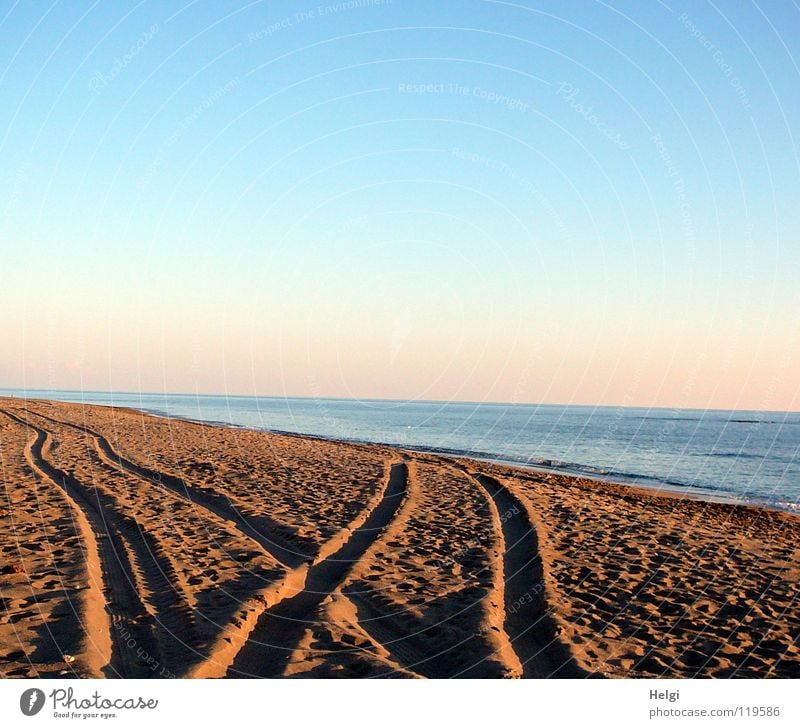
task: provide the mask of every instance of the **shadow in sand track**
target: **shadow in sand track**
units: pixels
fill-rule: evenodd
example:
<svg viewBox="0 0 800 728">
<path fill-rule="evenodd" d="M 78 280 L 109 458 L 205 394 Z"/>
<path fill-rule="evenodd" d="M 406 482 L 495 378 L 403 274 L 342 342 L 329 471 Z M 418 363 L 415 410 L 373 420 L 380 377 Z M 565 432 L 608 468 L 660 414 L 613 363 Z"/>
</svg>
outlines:
<svg viewBox="0 0 800 728">
<path fill-rule="evenodd" d="M 151 663 L 161 664 L 160 652 L 154 636 L 154 620 L 145 608 L 137 592 L 133 571 L 123 537 L 108 521 L 102 507 L 94 501 L 86 488 L 72 476 L 53 465 L 47 458 L 52 444 L 52 434 L 3 409 L 4 414 L 31 430 L 36 435 L 26 449 L 25 456 L 34 472 L 61 488 L 83 513 L 97 548 L 110 622 L 111 656 L 105 671 L 107 677 L 152 677 Z M 144 661 L 143 654 L 152 661 Z"/>
<path fill-rule="evenodd" d="M 301 638 L 308 622 L 322 602 L 344 581 L 356 561 L 359 560 L 394 517 L 406 493 L 408 470 L 406 463 L 397 463 L 392 466 L 383 496 L 361 526 L 354 530 L 351 536 L 335 553 L 309 569 L 304 589 L 296 595 L 281 602 L 262 615 L 248 640 L 241 649 L 228 673 L 229 677 L 269 677 L 282 675 L 288 660 Z"/>
<path fill-rule="evenodd" d="M 172 674 L 181 672 L 183 666 L 195 656 L 197 640 L 195 619 L 189 596 L 181 586 L 173 558 L 153 534 L 141 525 L 118 499 L 113 487 L 107 487 L 94 480 L 92 487 L 86 486 L 69 473 L 64 475 L 101 516 L 105 527 L 124 548 L 123 561 L 127 562 L 126 572 L 134 581 L 134 587 L 148 616 L 143 622 L 150 623 L 150 631 L 157 644 L 160 660 L 156 661 L 156 654 L 143 644 L 137 645 L 137 655 L 140 662 L 144 660 L 153 671 Z M 61 428 L 79 429 L 47 417 L 39 416 Z M 102 458 L 103 466 L 116 476 L 118 471 Z M 131 635 L 122 635 L 131 642 Z M 82 441 L 81 446 L 89 445 Z"/>
<path fill-rule="evenodd" d="M 549 614 L 546 600 L 543 563 L 539 551 L 538 535 L 523 503 L 504 485 L 494 478 L 481 474 L 473 474 L 474 478 L 484 487 L 497 506 L 506 543 L 506 551 L 503 558 L 503 569 L 505 580 L 505 627 L 512 645 L 522 664 L 524 677 L 587 677 L 588 673 L 578 665 L 569 648 L 559 637 L 560 630 L 554 618 Z"/>
<path fill-rule="evenodd" d="M 223 494 L 193 486 L 184 479 L 134 462 L 121 454 L 102 434 L 83 425 L 61 420 L 30 410 L 32 414 L 55 424 L 74 428 L 84 433 L 90 438 L 97 453 L 104 462 L 123 471 L 170 490 L 177 495 L 229 522 L 243 535 L 255 542 L 281 564 L 290 568 L 296 567 L 310 560 L 313 549 L 313 541 L 304 542 L 288 525 L 277 522 L 263 514 L 246 516 Z"/>
</svg>

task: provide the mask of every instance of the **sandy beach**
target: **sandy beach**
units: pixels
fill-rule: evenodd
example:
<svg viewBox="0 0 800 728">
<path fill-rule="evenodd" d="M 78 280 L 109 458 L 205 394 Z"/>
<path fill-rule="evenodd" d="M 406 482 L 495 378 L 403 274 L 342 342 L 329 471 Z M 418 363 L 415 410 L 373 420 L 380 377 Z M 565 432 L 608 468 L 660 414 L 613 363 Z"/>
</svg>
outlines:
<svg viewBox="0 0 800 728">
<path fill-rule="evenodd" d="M 366 678 L 525 677 L 800 677 L 800 518 L 789 513 L 692 499 L 551 473 L 544 474 L 473 460 L 165 419 L 125 409 L 0 397 L 0 452 L 4 489 L 0 510 L 0 674 L 4 677 L 362 677 Z"/>
</svg>

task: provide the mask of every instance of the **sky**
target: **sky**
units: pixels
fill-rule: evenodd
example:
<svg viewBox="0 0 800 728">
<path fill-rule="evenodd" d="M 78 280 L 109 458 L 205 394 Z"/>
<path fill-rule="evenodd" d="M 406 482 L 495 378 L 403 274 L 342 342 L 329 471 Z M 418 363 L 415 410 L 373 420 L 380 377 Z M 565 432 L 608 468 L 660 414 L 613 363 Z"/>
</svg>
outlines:
<svg viewBox="0 0 800 728">
<path fill-rule="evenodd" d="M 534 2 L 373 0 L 45 2 L 0 5 L 0 342 L 0 387 L 783 410 L 800 410 L 800 93 L 800 8 L 789 0 L 725 3 L 692 1 Z"/>
</svg>

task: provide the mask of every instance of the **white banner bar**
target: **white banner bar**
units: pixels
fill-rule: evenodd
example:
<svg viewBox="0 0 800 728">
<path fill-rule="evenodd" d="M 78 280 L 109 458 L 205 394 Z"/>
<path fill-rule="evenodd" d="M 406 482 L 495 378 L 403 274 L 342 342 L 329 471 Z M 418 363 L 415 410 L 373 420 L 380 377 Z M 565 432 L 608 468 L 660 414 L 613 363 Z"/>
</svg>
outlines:
<svg viewBox="0 0 800 728">
<path fill-rule="evenodd" d="M 145 725 L 208 726 L 227 728 L 237 725 L 323 726 L 327 728 L 416 728 L 420 726 L 480 726 L 486 728 L 514 728 L 526 726 L 583 726 L 588 728 L 687 725 L 800 726 L 797 684 L 789 681 L 636 680 L 404 681 L 359 680 L 207 681 L 66 681 L 0 680 L 0 726 L 98 725 L 131 726 Z"/>
</svg>

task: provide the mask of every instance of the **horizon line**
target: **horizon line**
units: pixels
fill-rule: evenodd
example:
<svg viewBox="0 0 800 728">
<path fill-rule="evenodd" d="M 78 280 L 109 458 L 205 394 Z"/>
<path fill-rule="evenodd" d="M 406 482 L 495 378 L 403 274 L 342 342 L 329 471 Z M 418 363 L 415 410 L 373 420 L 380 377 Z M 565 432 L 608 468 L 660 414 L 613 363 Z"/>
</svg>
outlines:
<svg viewBox="0 0 800 728">
<path fill-rule="evenodd" d="M 18 387 L 0 387 L 0 392 L 35 392 L 77 394 L 90 394 L 176 397 L 213 397 L 233 399 L 270 399 L 355 402 L 385 402 L 411 404 L 450 404 L 541 407 L 625 409 L 707 412 L 753 412 L 777 414 L 800 414 L 800 410 L 735 409 L 727 408 L 711 408 L 610 404 L 590 404 L 554 402 L 519 402 L 463 400 L 411 399 L 360 397 L 313 396 L 305 395 L 270 395 L 186 392 L 165 392 L 122 390 L 80 389 L 58 389 L 35 387 L 30 388 Z"/>
</svg>

